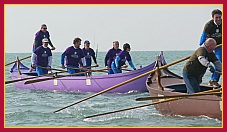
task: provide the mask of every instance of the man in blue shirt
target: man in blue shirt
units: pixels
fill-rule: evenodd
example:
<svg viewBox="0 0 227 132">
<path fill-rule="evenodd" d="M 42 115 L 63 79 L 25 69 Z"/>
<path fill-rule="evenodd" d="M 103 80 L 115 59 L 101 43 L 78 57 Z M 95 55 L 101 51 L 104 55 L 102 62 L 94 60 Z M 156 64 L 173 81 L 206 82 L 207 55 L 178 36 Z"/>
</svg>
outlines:
<svg viewBox="0 0 227 132">
<path fill-rule="evenodd" d="M 203 32 L 201 36 L 200 42 L 200 46 L 204 43 L 207 38 L 212 38 L 216 40 L 217 44 L 217 45 L 222 44 L 222 11 L 216 9 L 212 11 L 212 20 L 208 21 L 205 25 Z M 211 80 L 209 81 L 209 85 L 215 87 L 221 87 L 221 86 L 218 82 L 220 78 L 220 74 L 214 73 L 212 73 Z M 222 62 L 222 47 L 220 46 L 214 50 L 214 52 L 217 58 Z M 218 71 L 220 71 L 215 67 L 213 68 Z"/>
<path fill-rule="evenodd" d="M 64 64 L 65 60 L 66 57 L 66 63 L 68 72 L 71 74 L 72 74 L 80 72 L 79 65 L 82 70 L 85 65 L 86 67 L 86 62 L 83 52 L 80 47 L 81 43 L 81 39 L 79 38 L 75 38 L 73 41 L 73 46 L 68 47 L 61 56 L 61 65 L 63 66 L 60 66 L 64 69 L 66 68 Z"/>
<path fill-rule="evenodd" d="M 109 50 L 106 54 L 104 62 L 105 63 L 105 67 L 109 69 L 108 72 L 108 74 L 114 74 L 111 68 L 111 64 L 114 59 L 118 54 L 121 50 L 120 48 L 119 50 L 119 42 L 118 41 L 114 41 L 113 44 L 113 48 L 109 49 Z"/>
<path fill-rule="evenodd" d="M 131 49 L 129 44 L 127 43 L 123 45 L 123 51 L 122 51 L 117 55 L 115 60 L 112 62 L 111 67 L 115 75 L 117 73 L 122 73 L 121 67 L 127 68 L 126 67 L 128 66 L 125 64 L 126 60 L 127 60 L 130 66 L 135 70 L 136 70 L 136 69 L 133 63 L 132 64 L 132 60 L 130 54 L 129 55 L 130 49 Z"/>
<path fill-rule="evenodd" d="M 39 77 L 40 76 L 44 74 L 48 74 L 48 70 L 50 69 L 52 61 L 52 53 L 49 47 L 48 46 L 49 41 L 47 40 L 49 39 L 45 38 L 42 41 L 43 45 L 40 46 L 33 52 L 32 57 L 32 66 L 35 67 L 36 67 L 36 71 Z"/>
</svg>

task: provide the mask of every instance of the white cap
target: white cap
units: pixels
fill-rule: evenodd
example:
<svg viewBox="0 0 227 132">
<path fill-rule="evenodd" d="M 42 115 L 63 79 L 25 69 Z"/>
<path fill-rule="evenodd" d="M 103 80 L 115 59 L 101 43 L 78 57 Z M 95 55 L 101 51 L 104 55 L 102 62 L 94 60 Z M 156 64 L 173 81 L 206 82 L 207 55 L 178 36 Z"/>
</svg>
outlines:
<svg viewBox="0 0 227 132">
<path fill-rule="evenodd" d="M 46 38 L 42 39 L 42 42 L 48 42 L 50 41 Z"/>
</svg>

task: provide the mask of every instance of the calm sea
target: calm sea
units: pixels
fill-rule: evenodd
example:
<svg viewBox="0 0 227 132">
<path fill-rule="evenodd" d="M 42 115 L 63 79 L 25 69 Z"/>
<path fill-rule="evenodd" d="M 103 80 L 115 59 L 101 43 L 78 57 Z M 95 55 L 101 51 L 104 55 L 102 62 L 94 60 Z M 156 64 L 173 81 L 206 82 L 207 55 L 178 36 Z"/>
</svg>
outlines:
<svg viewBox="0 0 227 132">
<path fill-rule="evenodd" d="M 137 92 L 125 93 L 103 94 L 90 99 L 66 109 L 58 113 L 54 113 L 52 112 L 91 95 L 94 93 L 84 93 L 80 92 L 70 93 L 49 91 L 33 90 L 17 90 L 12 83 L 5 86 L 5 126 L 8 127 L 77 127 L 152 127 L 205 127 L 218 127 L 222 126 L 222 122 L 218 120 L 203 116 L 197 117 L 171 116 L 163 116 L 152 106 L 145 107 L 113 114 L 107 115 L 86 119 L 84 117 L 96 114 L 108 112 L 130 107 L 136 106 L 150 102 L 135 101 L 136 98 L 149 96 L 149 92 L 141 93 Z M 141 66 L 145 66 L 154 61 L 156 56 L 159 55 L 159 51 L 132 51 L 131 54 L 134 65 L 138 68 Z M 179 59 L 191 55 L 193 51 L 164 51 L 164 56 L 167 63 L 178 60 Z M 16 56 L 22 58 L 30 55 L 30 53 L 7 53 L 5 61 L 7 63 L 15 60 Z M 53 52 L 53 61 L 52 68 L 60 68 L 60 57 L 61 53 Z M 182 62 L 168 68 L 179 75 L 181 75 L 182 69 L 185 62 Z M 104 60 L 105 52 L 99 52 L 97 61 L 100 67 L 95 69 L 104 68 Z M 5 80 L 11 80 L 9 73 L 10 66 L 5 67 Z M 203 78 L 204 83 L 208 82 L 211 75 L 208 71 Z M 30 58 L 22 61 L 25 65 L 30 66 Z"/>
</svg>

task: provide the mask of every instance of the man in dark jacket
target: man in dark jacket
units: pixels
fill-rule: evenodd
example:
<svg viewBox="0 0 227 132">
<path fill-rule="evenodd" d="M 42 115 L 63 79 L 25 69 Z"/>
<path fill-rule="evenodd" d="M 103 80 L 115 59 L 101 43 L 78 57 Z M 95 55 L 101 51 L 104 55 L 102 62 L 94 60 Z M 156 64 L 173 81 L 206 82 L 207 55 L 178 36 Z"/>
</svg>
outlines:
<svg viewBox="0 0 227 132">
<path fill-rule="evenodd" d="M 215 72 L 214 67 L 209 63 L 212 62 L 217 68 L 217 69 L 221 71 L 222 69 L 222 63 L 217 58 L 213 52 L 213 51 L 216 47 L 216 41 L 212 38 L 208 38 L 203 45 L 198 48 L 189 59 L 184 66 L 183 71 L 183 78 L 185 82 L 187 88 L 187 92 L 188 94 L 192 94 L 198 92 L 200 92 L 200 83 L 202 82 L 202 78 L 205 73 L 207 68 L 208 68 L 210 72 L 214 73 Z"/>
</svg>

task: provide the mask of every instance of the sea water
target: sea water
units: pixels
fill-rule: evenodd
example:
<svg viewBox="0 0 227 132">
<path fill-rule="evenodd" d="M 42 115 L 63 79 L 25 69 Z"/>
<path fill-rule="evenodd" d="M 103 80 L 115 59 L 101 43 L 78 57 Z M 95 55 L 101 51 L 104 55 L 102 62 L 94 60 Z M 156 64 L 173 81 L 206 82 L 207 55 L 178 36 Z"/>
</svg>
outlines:
<svg viewBox="0 0 227 132">
<path fill-rule="evenodd" d="M 51 91 L 33 90 L 17 90 L 12 83 L 5 85 L 5 127 L 78 127 L 151 127 L 149 128 L 158 127 L 221 127 L 222 123 L 221 121 L 204 116 L 187 117 L 178 115 L 174 116 L 166 116 L 162 115 L 152 106 L 145 107 L 121 112 L 97 117 L 84 119 L 87 116 L 108 112 L 150 103 L 152 101 L 135 101 L 136 98 L 149 96 L 149 92 L 139 92 L 117 93 L 105 93 L 100 95 L 63 110 L 57 113 L 53 113 L 54 111 L 78 101 L 94 94 L 95 93 L 71 92 L 73 93 Z M 159 51 L 132 51 L 130 52 L 134 65 L 138 68 L 143 67 L 153 62 L 160 53 Z M 165 60 L 169 63 L 191 55 L 194 51 L 163 51 Z M 16 56 L 22 58 L 31 55 L 30 53 L 6 53 L 5 61 L 7 63 L 15 60 Z M 185 61 L 169 67 L 170 70 L 181 76 L 182 74 L 182 69 Z M 53 61 L 52 68 L 60 68 L 60 57 L 61 53 L 57 52 L 53 52 Z M 104 68 L 104 60 L 105 52 L 99 52 L 98 55 L 97 60 L 99 67 L 93 69 L 100 69 Z M 5 80 L 11 80 L 9 72 L 12 65 L 5 67 Z M 203 83 L 208 83 L 211 73 L 207 71 L 203 79 Z M 23 64 L 30 66 L 31 60 L 27 59 L 22 61 Z M 107 74 L 105 73 L 93 73 L 93 76 L 101 74 Z M 129 66 L 128 69 L 132 69 Z"/>
</svg>

